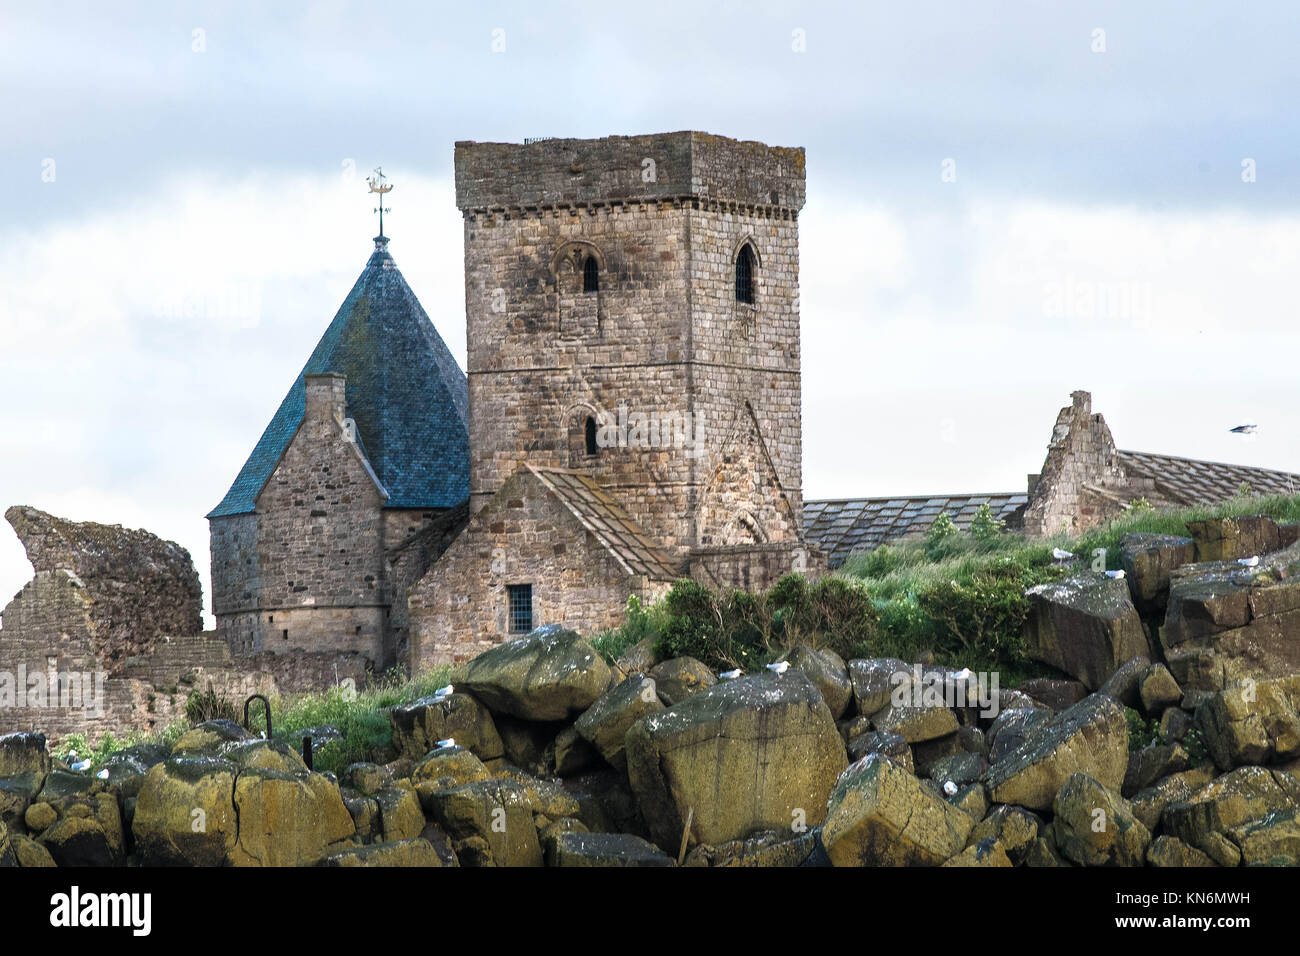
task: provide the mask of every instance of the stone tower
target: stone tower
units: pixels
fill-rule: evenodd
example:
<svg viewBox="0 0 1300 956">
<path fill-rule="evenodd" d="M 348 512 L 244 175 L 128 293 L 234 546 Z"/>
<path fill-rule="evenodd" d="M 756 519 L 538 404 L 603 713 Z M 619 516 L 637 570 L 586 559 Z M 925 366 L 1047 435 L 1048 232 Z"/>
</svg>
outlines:
<svg viewBox="0 0 1300 956">
<path fill-rule="evenodd" d="M 594 477 L 656 541 L 700 577 L 754 584 L 754 550 L 775 552 L 775 564 L 788 571 L 791 544 L 802 543 L 798 219 L 805 195 L 804 152 L 689 131 L 645 136 L 546 140 L 521 145 L 461 142 L 455 148 L 456 199 L 464 217 L 465 279 L 468 353 L 471 511 L 482 507 L 522 465 L 576 470 Z"/>
</svg>

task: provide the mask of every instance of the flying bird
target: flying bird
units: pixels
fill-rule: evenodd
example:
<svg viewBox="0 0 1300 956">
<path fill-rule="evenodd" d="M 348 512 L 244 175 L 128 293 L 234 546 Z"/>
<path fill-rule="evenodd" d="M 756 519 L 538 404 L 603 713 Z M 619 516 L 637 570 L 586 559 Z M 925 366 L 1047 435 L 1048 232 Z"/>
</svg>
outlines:
<svg viewBox="0 0 1300 956">
<path fill-rule="evenodd" d="M 721 672 L 717 675 L 721 679 L 734 679 L 740 677 L 743 672 L 741 668 L 737 668 L 727 671 Z"/>
<path fill-rule="evenodd" d="M 1254 423 L 1248 422 L 1230 429 L 1230 433 L 1241 434 L 1253 434 L 1257 431 L 1257 427 Z"/>
<path fill-rule="evenodd" d="M 1246 567 L 1256 567 L 1260 562 L 1260 558 L 1257 554 L 1248 558 L 1239 558 L 1237 561 L 1238 564 Z"/>
<path fill-rule="evenodd" d="M 778 662 L 765 665 L 767 669 L 771 671 L 778 676 L 782 675 L 788 670 L 789 666 L 788 661 L 783 660 Z"/>
<path fill-rule="evenodd" d="M 1073 553 L 1058 547 L 1054 547 L 1052 550 L 1052 557 L 1058 561 L 1065 561 L 1076 557 Z"/>
</svg>

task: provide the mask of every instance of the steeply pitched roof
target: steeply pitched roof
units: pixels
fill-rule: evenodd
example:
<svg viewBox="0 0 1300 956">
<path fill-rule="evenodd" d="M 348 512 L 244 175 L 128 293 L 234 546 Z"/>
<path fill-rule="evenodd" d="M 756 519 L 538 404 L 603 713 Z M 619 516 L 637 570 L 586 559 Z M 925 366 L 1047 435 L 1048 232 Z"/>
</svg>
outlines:
<svg viewBox="0 0 1300 956">
<path fill-rule="evenodd" d="M 1153 479 L 1158 490 L 1175 503 L 1187 505 L 1212 504 L 1234 497 L 1243 483 L 1248 484 L 1254 494 L 1300 494 L 1300 475 L 1261 468 L 1195 460 L 1174 456 L 1119 450 L 1116 454 L 1127 475 Z"/>
<path fill-rule="evenodd" d="M 558 469 L 547 469 L 525 465 L 534 474 L 631 574 L 643 575 L 654 581 L 673 581 L 685 573 L 654 543 L 615 500 L 590 476 L 576 472 Z"/>
<path fill-rule="evenodd" d="M 267 427 L 224 499 L 208 518 L 251 512 L 261 491 L 301 423 L 305 408 L 304 375 L 331 372 L 346 375 L 347 415 L 355 421 L 363 449 L 389 496 L 388 508 L 443 508 L 456 506 L 469 497 L 468 399 L 466 378 L 396 266 L 381 237 L 366 266 Z"/>
<path fill-rule="evenodd" d="M 995 517 L 1005 520 L 1026 504 L 1028 497 L 1025 493 L 996 493 L 988 494 L 821 500 L 805 501 L 803 512 L 804 536 L 819 546 L 827 555 L 830 568 L 838 567 L 853 554 L 869 552 L 885 542 L 927 532 L 939 514 L 945 511 L 960 529 L 965 530 L 981 506 L 988 503 Z"/>
</svg>

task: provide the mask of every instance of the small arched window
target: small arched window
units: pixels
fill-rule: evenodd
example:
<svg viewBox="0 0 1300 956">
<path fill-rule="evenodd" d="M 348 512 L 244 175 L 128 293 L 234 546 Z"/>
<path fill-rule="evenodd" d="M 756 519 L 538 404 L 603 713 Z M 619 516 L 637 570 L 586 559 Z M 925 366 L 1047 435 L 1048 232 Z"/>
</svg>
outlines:
<svg viewBox="0 0 1300 956">
<path fill-rule="evenodd" d="M 595 257 L 588 254 L 583 266 L 583 289 L 584 293 L 594 293 L 599 291 L 599 266 Z"/>
<path fill-rule="evenodd" d="M 736 260 L 735 283 L 735 293 L 736 301 L 752 305 L 754 301 L 754 283 L 755 259 L 752 247 L 747 243 L 741 247 Z"/>
<path fill-rule="evenodd" d="M 585 451 L 587 456 L 595 456 L 598 454 L 597 429 L 596 419 L 592 416 L 587 416 L 585 424 Z"/>
</svg>

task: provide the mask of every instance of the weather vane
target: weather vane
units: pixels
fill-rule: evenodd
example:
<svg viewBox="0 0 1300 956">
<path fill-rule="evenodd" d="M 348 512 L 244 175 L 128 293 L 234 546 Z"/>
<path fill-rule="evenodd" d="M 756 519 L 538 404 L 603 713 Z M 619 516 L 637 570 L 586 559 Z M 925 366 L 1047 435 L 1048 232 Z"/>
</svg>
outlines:
<svg viewBox="0 0 1300 956">
<path fill-rule="evenodd" d="M 373 173 L 367 180 L 369 192 L 379 194 L 379 204 L 374 211 L 379 213 L 379 237 L 384 238 L 383 225 L 383 213 L 392 210 L 384 206 L 384 196 L 394 188 L 387 180 L 381 166 L 375 168 Z"/>
</svg>

